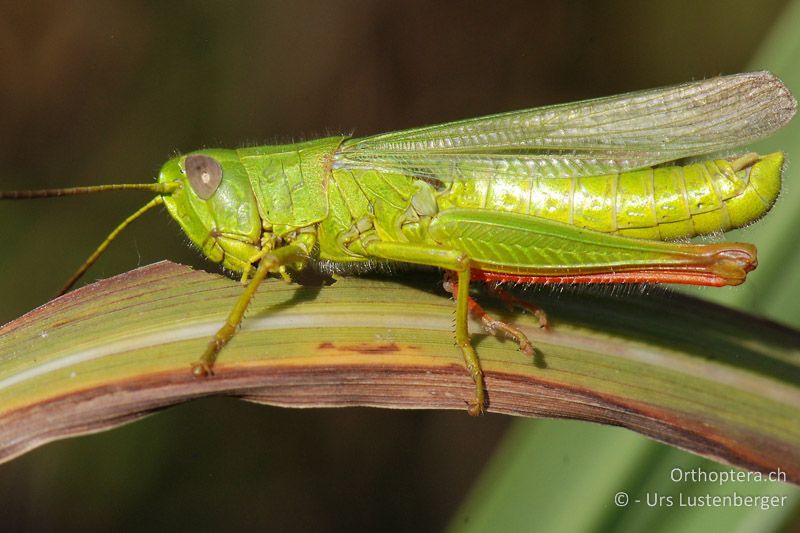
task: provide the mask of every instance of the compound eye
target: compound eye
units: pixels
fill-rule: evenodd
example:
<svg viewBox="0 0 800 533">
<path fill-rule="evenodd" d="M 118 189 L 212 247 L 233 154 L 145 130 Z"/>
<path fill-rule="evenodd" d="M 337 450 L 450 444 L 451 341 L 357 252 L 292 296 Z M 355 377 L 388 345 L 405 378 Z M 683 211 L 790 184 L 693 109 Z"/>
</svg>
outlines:
<svg viewBox="0 0 800 533">
<path fill-rule="evenodd" d="M 188 177 L 190 185 L 199 198 L 206 200 L 210 198 L 219 186 L 221 182 L 223 172 L 222 167 L 218 161 L 210 156 L 200 154 L 187 156 L 184 163 L 186 173 Z"/>
</svg>

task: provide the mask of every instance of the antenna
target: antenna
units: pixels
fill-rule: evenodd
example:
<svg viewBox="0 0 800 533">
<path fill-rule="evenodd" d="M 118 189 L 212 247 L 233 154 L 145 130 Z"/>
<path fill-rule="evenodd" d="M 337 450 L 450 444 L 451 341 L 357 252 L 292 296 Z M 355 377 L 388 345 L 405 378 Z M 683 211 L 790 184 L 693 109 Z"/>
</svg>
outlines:
<svg viewBox="0 0 800 533">
<path fill-rule="evenodd" d="M 171 194 L 181 187 L 180 183 L 176 182 L 170 183 L 130 184 L 113 184 L 93 186 L 32 190 L 24 190 L 0 192 L 0 200 L 38 199 L 43 198 L 70 196 L 100 192 L 124 190 L 145 190 L 159 194 L 117 226 L 84 262 L 80 267 L 69 279 L 56 296 L 64 295 L 97 260 L 110 244 L 128 225 L 147 211 L 158 205 L 163 205 L 163 195 Z"/>
</svg>

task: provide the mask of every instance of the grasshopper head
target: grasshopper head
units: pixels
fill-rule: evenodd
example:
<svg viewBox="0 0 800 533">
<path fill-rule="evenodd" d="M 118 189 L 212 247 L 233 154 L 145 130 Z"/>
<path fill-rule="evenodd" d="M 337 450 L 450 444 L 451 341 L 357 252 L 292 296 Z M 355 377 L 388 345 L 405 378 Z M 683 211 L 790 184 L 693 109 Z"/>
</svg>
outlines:
<svg viewBox="0 0 800 533">
<path fill-rule="evenodd" d="M 178 222 L 188 237 L 209 259 L 239 273 L 259 249 L 261 233 L 261 220 L 248 176 L 235 150 L 212 149 L 198 151 L 171 159 L 163 165 L 159 175 L 159 183 L 179 182 L 182 186 L 172 194 L 164 196 L 164 203 L 172 217 Z"/>
</svg>

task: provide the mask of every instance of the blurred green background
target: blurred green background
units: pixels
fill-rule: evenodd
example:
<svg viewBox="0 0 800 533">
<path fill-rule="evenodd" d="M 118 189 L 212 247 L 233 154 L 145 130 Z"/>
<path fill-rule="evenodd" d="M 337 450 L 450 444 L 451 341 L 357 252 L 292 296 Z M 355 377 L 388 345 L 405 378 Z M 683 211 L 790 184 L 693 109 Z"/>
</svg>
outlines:
<svg viewBox="0 0 800 533">
<path fill-rule="evenodd" d="M 150 181 L 166 158 L 195 148 L 284 142 L 343 132 L 364 135 L 502 111 L 612 94 L 756 68 L 779 68 L 768 63 L 780 53 L 761 46 L 792 13 L 786 0 L 681 2 L 427 2 L 423 1 L 251 2 L 2 2 L 0 8 L 0 187 L 6 189 Z M 798 493 L 784 485 L 759 490 L 789 493 L 791 507 L 747 515 L 720 510 L 695 523 L 680 509 L 618 509 L 612 500 L 618 490 L 677 490 L 668 480 L 670 468 L 683 463 L 709 465 L 625 431 L 568 422 L 525 421 L 517 424 L 479 485 L 474 485 L 513 420 L 493 414 L 474 421 L 463 412 L 411 412 L 368 409 L 291 410 L 252 405 L 230 399 L 208 399 L 177 407 L 115 431 L 50 444 L 0 467 L 0 525 L 30 529 L 187 528 L 439 530 L 446 526 L 479 530 L 487 524 L 518 529 L 631 530 L 656 523 L 664 530 L 690 530 L 689 523 L 734 524 L 741 530 L 788 530 L 797 523 Z M 94 197 L 3 203 L 0 207 L 0 318 L 4 323 L 47 301 L 114 225 L 146 201 L 147 194 L 117 193 Z M 87 283 L 166 258 L 218 272 L 187 245 L 178 227 L 163 211 L 137 221 L 88 274 Z M 756 279 L 751 292 L 725 293 L 721 297 L 798 326 L 797 294 Z M 763 276 L 800 278 L 799 262 L 786 254 Z M 492 501 L 493 487 L 504 487 L 524 501 L 508 509 Z M 782 199 L 774 215 L 788 228 L 797 217 Z M 771 291 L 782 304 L 775 308 L 751 295 Z M 748 228 L 742 238 L 762 244 Z M 788 182 L 788 195 L 799 192 Z"/>
</svg>

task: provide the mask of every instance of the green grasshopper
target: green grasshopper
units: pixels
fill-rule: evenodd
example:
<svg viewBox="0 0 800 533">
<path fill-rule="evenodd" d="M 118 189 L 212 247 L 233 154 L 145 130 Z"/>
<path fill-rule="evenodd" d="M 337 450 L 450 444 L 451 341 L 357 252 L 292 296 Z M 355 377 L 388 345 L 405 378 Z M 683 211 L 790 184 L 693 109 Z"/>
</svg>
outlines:
<svg viewBox="0 0 800 533">
<path fill-rule="evenodd" d="M 69 281 L 63 293 L 91 266 L 119 232 L 149 208 L 162 204 L 207 258 L 240 275 L 246 289 L 192 370 L 196 376 L 211 376 L 219 351 L 232 339 L 257 288 L 269 274 L 289 279 L 308 266 L 334 273 L 363 272 L 392 262 L 437 267 L 446 271 L 445 288 L 456 297 L 455 337 L 475 386 L 469 414 L 482 414 L 487 401 L 482 369 L 468 332 L 468 313 L 476 314 L 488 332 L 513 338 L 524 353 L 532 354 L 532 345 L 519 329 L 491 318 L 469 296 L 470 281 L 534 283 L 675 283 L 719 286 L 740 284 L 756 265 L 756 247 L 741 243 L 687 244 L 688 237 L 737 229 L 758 219 L 769 210 L 779 193 L 784 159 L 783 152 L 761 155 L 750 153 L 680 163 L 684 158 L 728 150 L 769 135 L 789 121 L 796 109 L 796 100 L 778 78 L 766 72 L 740 74 L 599 99 L 507 113 L 362 138 L 339 136 L 288 145 L 202 150 L 170 159 L 161 169 L 157 184 L 129 184 L 0 193 L 0 198 L 34 198 L 116 190 L 145 189 L 158 195 L 116 228 Z"/>
</svg>

